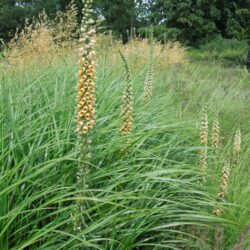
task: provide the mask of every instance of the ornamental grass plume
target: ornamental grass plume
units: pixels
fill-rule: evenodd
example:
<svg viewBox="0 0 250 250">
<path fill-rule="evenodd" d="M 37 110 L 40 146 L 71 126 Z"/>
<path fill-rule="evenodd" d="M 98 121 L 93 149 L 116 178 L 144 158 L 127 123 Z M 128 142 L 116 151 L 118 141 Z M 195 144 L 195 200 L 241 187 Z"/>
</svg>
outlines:
<svg viewBox="0 0 250 250">
<path fill-rule="evenodd" d="M 8 43 L 3 52 L 4 57 L 7 63 L 14 67 L 15 69 L 19 69 L 24 70 L 29 69 L 31 65 L 35 65 L 38 61 L 40 66 L 51 64 L 55 58 L 57 53 L 57 49 L 54 45 L 53 40 L 52 30 L 50 28 L 50 22 L 47 14 L 43 11 L 37 18 L 32 20 L 26 19 L 24 29 L 20 32 L 17 30 L 13 39 Z"/>
<path fill-rule="evenodd" d="M 200 146 L 202 147 L 199 152 L 199 166 L 201 173 L 201 180 L 199 181 L 201 185 L 205 183 L 205 173 L 207 166 L 207 155 L 208 137 L 208 120 L 207 109 L 205 106 L 202 111 L 202 115 L 200 133 Z"/>
<path fill-rule="evenodd" d="M 94 61 L 95 53 L 94 48 L 95 42 L 94 37 L 96 33 L 95 30 L 94 21 L 91 17 L 92 11 L 91 7 L 92 3 L 92 0 L 85 0 L 84 3 L 82 24 L 80 41 L 83 45 L 80 49 L 81 57 L 79 63 L 77 94 L 77 111 L 76 109 L 77 117 L 77 128 L 76 130 L 78 134 L 78 152 L 79 162 L 77 176 L 77 189 L 84 198 L 87 186 L 87 177 L 90 171 L 90 164 L 89 164 L 91 156 L 90 152 L 91 148 L 91 141 L 89 137 L 89 133 L 95 124 L 95 83 L 94 83 L 96 76 L 95 69 L 96 65 Z M 81 215 L 84 209 L 84 201 L 77 201 L 73 217 L 74 227 L 74 231 L 80 231 L 84 222 L 82 215 Z"/>
<path fill-rule="evenodd" d="M 67 6 L 65 11 L 59 11 L 57 12 L 54 20 L 53 21 L 53 29 L 54 41 L 61 46 L 65 47 L 66 46 L 70 46 L 74 45 L 74 40 L 78 37 L 79 33 L 78 24 L 77 20 L 78 10 L 77 8 L 74 0 L 71 0 L 69 4 Z"/>
<path fill-rule="evenodd" d="M 144 93 L 143 97 L 144 103 L 146 103 L 150 101 L 153 95 L 153 91 L 154 77 L 154 47 L 153 38 L 153 34 L 151 34 L 150 45 L 150 54 L 148 70 L 144 85 Z"/>
<path fill-rule="evenodd" d="M 220 127 L 218 114 L 217 114 L 214 119 L 212 127 L 212 147 L 216 149 L 218 149 L 219 148 L 221 144 L 220 133 Z"/>
<path fill-rule="evenodd" d="M 124 63 L 125 73 L 126 78 L 125 81 L 125 87 L 122 98 L 121 105 L 120 120 L 121 118 L 120 133 L 122 136 L 126 136 L 130 134 L 132 132 L 133 126 L 133 92 L 131 79 L 131 75 L 128 64 L 125 58 L 121 52 L 120 53 L 121 57 Z"/>
<path fill-rule="evenodd" d="M 169 41 L 171 42 L 166 42 L 168 43 L 164 45 L 164 49 L 161 54 L 162 54 L 160 64 L 165 67 L 167 63 L 167 65 L 169 65 L 184 64 L 188 62 L 187 49 L 182 46 L 178 41 Z"/>
</svg>

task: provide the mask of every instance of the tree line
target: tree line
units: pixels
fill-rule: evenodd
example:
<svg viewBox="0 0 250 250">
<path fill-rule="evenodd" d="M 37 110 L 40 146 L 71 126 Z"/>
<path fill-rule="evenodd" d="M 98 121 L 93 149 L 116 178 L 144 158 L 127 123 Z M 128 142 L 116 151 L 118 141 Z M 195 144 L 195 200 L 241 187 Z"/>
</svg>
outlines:
<svg viewBox="0 0 250 250">
<path fill-rule="evenodd" d="M 219 35 L 226 38 L 249 39 L 250 33 L 250 0 L 234 0 L 230 1 L 226 0 L 96 0 L 94 3 L 95 13 L 97 18 L 103 18 L 102 27 L 102 31 L 107 31 L 112 30 L 112 33 L 117 36 L 123 36 L 123 40 L 126 41 L 128 33 L 132 29 L 140 36 L 145 37 L 149 32 L 150 26 L 154 26 L 154 34 L 159 40 L 170 39 L 177 39 L 186 44 L 194 46 L 207 41 Z M 0 37 L 5 41 L 9 41 L 17 29 L 21 30 L 24 26 L 26 17 L 30 19 L 38 16 L 44 9 L 49 17 L 53 18 L 58 10 L 63 11 L 72 0 L 1 0 L 0 5 Z M 82 6 L 82 0 L 75 0 L 76 5 L 80 11 Z M 79 23 L 81 19 L 81 12 L 79 11 L 78 17 Z"/>
</svg>

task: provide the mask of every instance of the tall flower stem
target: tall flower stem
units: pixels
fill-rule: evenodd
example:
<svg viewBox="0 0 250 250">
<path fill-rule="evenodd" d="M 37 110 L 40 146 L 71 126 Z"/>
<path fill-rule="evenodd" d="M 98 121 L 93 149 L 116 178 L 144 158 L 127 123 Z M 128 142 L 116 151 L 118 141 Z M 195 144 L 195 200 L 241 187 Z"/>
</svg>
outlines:
<svg viewBox="0 0 250 250">
<path fill-rule="evenodd" d="M 95 80 L 96 76 L 95 69 L 96 65 L 94 61 L 95 53 L 94 48 L 95 42 L 94 37 L 96 33 L 93 19 L 90 17 L 93 11 L 91 7 L 92 5 L 92 0 L 83 0 L 84 7 L 83 10 L 83 16 L 81 30 L 81 37 L 79 41 L 81 45 L 80 49 L 81 57 L 79 61 L 78 81 L 77 90 L 77 105 L 76 114 L 78 141 L 77 151 L 79 162 L 77 176 L 77 191 L 81 197 L 77 199 L 75 210 L 73 216 L 74 230 L 80 232 L 85 223 L 83 215 L 86 202 L 83 200 L 86 196 L 86 191 L 88 187 L 87 182 L 87 178 L 90 172 L 91 148 L 91 141 L 89 134 L 95 123 Z"/>
<path fill-rule="evenodd" d="M 221 145 L 220 131 L 220 127 L 219 118 L 218 114 L 217 114 L 214 119 L 212 127 L 212 147 L 215 149 L 219 149 Z"/>
<path fill-rule="evenodd" d="M 151 99 L 153 95 L 153 91 L 154 77 L 154 49 L 153 45 L 151 45 L 150 52 L 150 58 L 149 63 L 148 70 L 144 85 L 144 93 L 143 97 L 144 103 L 148 103 Z"/>
<path fill-rule="evenodd" d="M 150 56 L 149 61 L 148 70 L 145 81 L 144 86 L 144 90 L 143 99 L 144 103 L 148 103 L 151 99 L 153 95 L 154 76 L 154 43 L 153 34 L 153 30 L 151 27 L 150 42 Z"/>
<path fill-rule="evenodd" d="M 125 74 L 125 86 L 121 102 L 120 121 L 120 132 L 121 136 L 125 137 L 131 134 L 131 133 L 133 129 L 133 108 L 134 110 L 133 91 L 132 86 L 131 75 L 130 70 L 127 62 L 125 58 L 121 52 L 119 50 L 119 52 L 124 64 Z M 124 155 L 127 156 L 128 152 L 126 151 L 130 144 L 130 140 L 127 138 L 125 145 L 121 150 Z"/>
<path fill-rule="evenodd" d="M 222 174 L 220 184 L 219 190 L 217 194 L 217 202 L 219 203 L 223 201 L 224 200 L 227 193 L 229 183 L 230 169 L 230 165 L 227 163 L 226 163 L 222 170 Z M 221 210 L 220 208 L 215 208 L 214 210 L 214 214 L 217 216 L 221 216 L 222 211 Z"/>
<path fill-rule="evenodd" d="M 120 134 L 124 136 L 125 136 L 129 135 L 132 131 L 133 127 L 133 92 L 131 78 L 131 74 L 126 60 L 120 51 L 120 53 L 121 57 L 124 63 L 125 73 L 125 78 L 126 76 L 125 82 L 125 86 L 122 98 L 121 104 L 121 108 L 120 117 L 121 121 Z"/>
<path fill-rule="evenodd" d="M 237 129 L 234 137 L 233 152 L 232 166 L 234 169 L 237 165 L 238 164 L 241 150 L 241 130 L 239 129 Z"/>
<path fill-rule="evenodd" d="M 208 120 L 207 109 L 205 106 L 202 111 L 201 125 L 200 130 L 200 144 L 201 148 L 199 152 L 199 166 L 201 174 L 201 178 L 200 181 L 199 181 L 201 185 L 205 184 L 206 180 L 205 175 L 206 175 L 207 161 L 207 156 L 208 138 Z"/>
</svg>

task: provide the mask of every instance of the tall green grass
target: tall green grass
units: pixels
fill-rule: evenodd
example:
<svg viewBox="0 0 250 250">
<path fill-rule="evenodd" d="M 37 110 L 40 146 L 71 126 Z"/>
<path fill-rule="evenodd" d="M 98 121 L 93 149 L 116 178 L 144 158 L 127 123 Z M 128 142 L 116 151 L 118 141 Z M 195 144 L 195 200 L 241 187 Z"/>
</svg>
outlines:
<svg viewBox="0 0 250 250">
<path fill-rule="evenodd" d="M 248 48 L 249 46 L 247 41 L 242 40 L 242 41 L 235 39 L 226 39 L 219 37 L 218 37 L 213 40 L 207 43 L 202 45 L 195 49 L 194 48 L 190 49 L 189 53 L 190 57 L 194 60 L 202 61 L 206 61 L 208 63 L 212 61 L 219 61 L 224 64 L 226 65 L 237 66 L 235 65 L 241 66 L 245 66 Z"/>
<path fill-rule="evenodd" d="M 104 249 L 108 250 L 159 249 L 213 249 L 214 237 L 214 230 L 218 224 L 224 228 L 223 249 L 231 249 L 235 245 L 244 229 L 250 224 L 249 188 L 248 143 L 250 139 L 248 121 L 248 86 L 249 76 L 242 70 L 226 69 L 195 64 L 167 67 L 163 70 L 156 67 L 156 82 L 154 96 L 147 106 L 143 106 L 143 84 L 147 65 L 130 65 L 133 69 L 133 85 L 135 96 L 134 132 L 128 137 L 131 141 L 128 158 L 122 159 L 120 149 L 124 144 L 124 139 L 119 134 L 119 123 L 120 101 L 123 89 L 122 64 L 111 60 L 108 54 L 99 59 L 97 86 L 97 125 L 91 133 L 92 141 L 92 168 L 86 197 L 80 196 L 75 190 L 78 159 L 76 151 L 75 114 L 76 71 L 75 60 L 71 58 L 64 58 L 47 67 L 35 65 L 25 72 L 11 69 L 1 69 L 1 78 L 0 93 L 1 97 L 0 114 L 1 127 L 0 211 L 0 250 L 42 249 Z M 219 156 L 215 157 L 212 150 L 209 150 L 208 183 L 203 187 L 198 184 L 199 174 L 197 153 L 199 149 L 199 112 L 204 102 L 208 105 L 211 117 L 220 107 L 224 148 L 220 150 Z M 243 137 L 243 151 L 240 162 L 232 174 L 228 198 L 223 205 L 223 216 L 219 219 L 212 214 L 214 206 L 223 163 L 231 144 L 232 129 L 239 125 L 236 121 L 240 121 Z M 76 199 L 83 199 L 86 205 L 83 215 L 87 224 L 77 236 L 73 231 L 71 215 Z M 182 117 L 177 117 L 178 107 L 181 102 L 183 108 Z"/>
</svg>

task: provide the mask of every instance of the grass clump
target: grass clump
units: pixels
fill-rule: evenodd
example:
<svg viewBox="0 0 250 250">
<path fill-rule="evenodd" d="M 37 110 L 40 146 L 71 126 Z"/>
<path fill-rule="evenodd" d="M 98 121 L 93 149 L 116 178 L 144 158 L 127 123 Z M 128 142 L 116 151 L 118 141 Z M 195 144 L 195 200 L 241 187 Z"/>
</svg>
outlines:
<svg viewBox="0 0 250 250">
<path fill-rule="evenodd" d="M 249 219 L 248 145 L 250 130 L 246 121 L 249 117 L 248 108 L 249 76 L 244 70 L 223 68 L 219 65 L 203 65 L 195 63 L 184 63 L 164 64 L 161 60 L 165 54 L 163 45 L 155 44 L 154 77 L 154 94 L 146 110 L 143 101 L 144 79 L 149 60 L 144 57 L 150 46 L 143 41 L 132 41 L 127 45 L 105 43 L 97 44 L 97 80 L 95 76 L 93 29 L 84 26 L 89 19 L 92 11 L 85 11 L 80 64 L 78 71 L 75 63 L 77 56 L 74 50 L 66 57 L 56 52 L 52 62 L 41 67 L 35 62 L 23 72 L 2 64 L 0 70 L 1 77 L 0 92 L 1 96 L 0 115 L 1 124 L 0 137 L 1 146 L 0 155 L 1 166 L 0 177 L 0 250 L 43 249 L 118 249 L 123 250 L 146 249 L 214 249 L 216 235 L 220 249 L 231 249 L 238 244 L 247 246 Z M 233 159 L 227 155 L 231 149 L 232 133 L 239 126 L 242 132 L 236 132 Z M 124 141 L 129 138 L 130 152 L 121 158 L 121 149 L 128 148 Z M 221 169 L 228 162 L 235 162 L 237 157 L 237 167 L 230 167 L 230 182 L 228 168 Z M 219 110 L 220 122 L 215 118 L 210 137 L 210 117 L 216 117 Z M 202 123 L 200 127 L 199 114 L 205 102 L 207 108 L 202 111 Z M 118 47 L 128 59 L 121 62 Z M 75 82 L 77 82 L 77 111 L 75 107 Z M 181 102 L 181 116 L 175 116 Z M 122 121 L 122 130 L 118 134 L 120 117 Z M 218 216 L 212 212 L 218 208 L 221 212 Z M 135 59 L 135 45 L 140 49 Z M 125 63 L 125 89 L 123 73 Z M 91 1 L 86 1 L 89 10 Z M 211 139 L 213 147 L 209 149 Z"/>
</svg>

